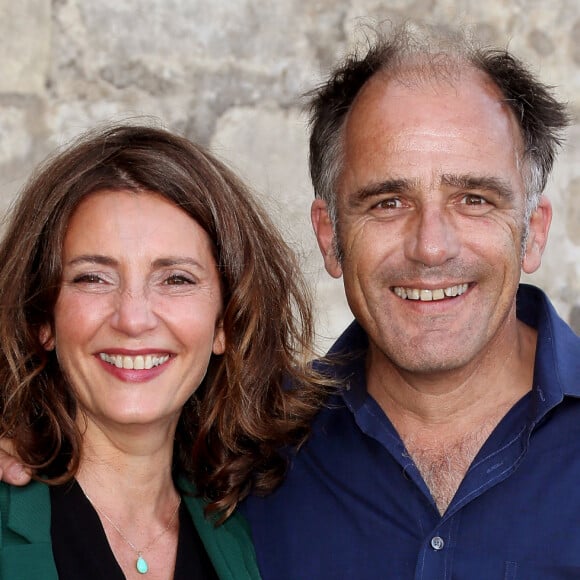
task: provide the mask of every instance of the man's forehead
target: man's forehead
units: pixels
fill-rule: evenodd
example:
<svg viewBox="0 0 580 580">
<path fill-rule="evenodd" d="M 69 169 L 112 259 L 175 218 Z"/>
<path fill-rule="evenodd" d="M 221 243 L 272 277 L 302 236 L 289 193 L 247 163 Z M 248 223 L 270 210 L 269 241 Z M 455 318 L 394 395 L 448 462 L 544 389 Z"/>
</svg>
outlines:
<svg viewBox="0 0 580 580">
<path fill-rule="evenodd" d="M 369 79 L 355 100 L 346 118 L 343 135 L 347 153 L 351 146 L 359 147 L 364 141 L 380 136 L 382 140 L 404 133 L 412 133 L 421 138 L 439 140 L 440 147 L 445 147 L 445 142 L 452 146 L 451 142 L 457 130 L 479 130 L 479 138 L 488 133 L 491 140 L 498 135 L 498 129 L 511 139 L 516 155 L 521 156 L 524 146 L 521 128 L 511 108 L 507 103 L 498 87 L 487 74 L 471 66 L 466 65 L 449 76 L 438 75 L 432 76 L 423 70 L 416 74 L 413 69 L 398 75 L 378 73 Z M 396 147 L 404 147 L 405 143 L 399 142 Z"/>
</svg>

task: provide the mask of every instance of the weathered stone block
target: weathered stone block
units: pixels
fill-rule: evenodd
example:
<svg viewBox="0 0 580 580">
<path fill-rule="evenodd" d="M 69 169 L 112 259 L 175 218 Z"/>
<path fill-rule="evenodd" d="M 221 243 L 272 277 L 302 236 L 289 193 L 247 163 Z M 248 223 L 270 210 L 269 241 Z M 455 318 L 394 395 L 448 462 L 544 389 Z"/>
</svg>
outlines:
<svg viewBox="0 0 580 580">
<path fill-rule="evenodd" d="M 51 0 L 20 0 L 15 2 L 11 0 L 0 0 L 0 93 L 29 93 L 38 94 L 43 92 L 46 83 L 50 60 L 51 20 Z"/>
</svg>

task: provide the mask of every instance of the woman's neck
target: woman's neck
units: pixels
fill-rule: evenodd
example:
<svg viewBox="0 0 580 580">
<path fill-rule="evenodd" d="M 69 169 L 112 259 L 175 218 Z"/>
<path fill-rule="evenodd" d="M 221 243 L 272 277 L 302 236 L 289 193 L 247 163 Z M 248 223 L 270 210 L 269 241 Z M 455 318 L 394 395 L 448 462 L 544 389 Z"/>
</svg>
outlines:
<svg viewBox="0 0 580 580">
<path fill-rule="evenodd" d="M 76 477 L 84 491 L 93 499 L 101 509 L 115 513 L 139 510 L 141 516 L 147 513 L 154 514 L 160 510 L 165 511 L 164 506 L 175 503 L 176 493 L 172 479 L 172 462 L 175 425 L 169 425 L 162 429 L 140 426 L 117 427 L 113 429 L 90 420 L 82 420 L 83 443 L 80 465 Z"/>
<path fill-rule="evenodd" d="M 112 551 L 126 578 L 132 580 L 140 578 L 144 566 L 150 580 L 166 580 L 172 578 L 178 544 L 179 524 L 178 514 L 180 499 L 172 478 L 172 456 L 175 425 L 164 430 L 135 428 L 112 429 L 87 421 L 83 433 L 83 449 L 79 468 L 76 477 L 85 495 L 97 513 Z"/>
<path fill-rule="evenodd" d="M 127 580 L 137 580 L 146 572 L 149 580 L 167 580 L 173 578 L 179 534 L 179 520 L 178 513 L 181 500 L 172 480 L 170 466 L 166 461 L 157 464 L 148 457 L 125 457 L 112 460 L 99 457 L 83 460 L 77 475 L 77 479 L 85 495 L 97 513 L 111 550 Z"/>
</svg>

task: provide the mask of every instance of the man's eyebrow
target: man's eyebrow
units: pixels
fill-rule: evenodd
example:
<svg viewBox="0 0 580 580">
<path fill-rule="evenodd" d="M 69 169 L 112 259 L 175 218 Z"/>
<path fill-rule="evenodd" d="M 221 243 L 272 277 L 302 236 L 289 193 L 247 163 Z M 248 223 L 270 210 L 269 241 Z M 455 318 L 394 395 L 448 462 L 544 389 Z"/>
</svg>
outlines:
<svg viewBox="0 0 580 580">
<path fill-rule="evenodd" d="M 349 197 L 348 205 L 356 206 L 362 203 L 369 198 L 385 194 L 401 194 L 417 187 L 417 181 L 413 179 L 397 178 L 392 178 L 373 183 L 366 185 L 352 193 Z"/>
<path fill-rule="evenodd" d="M 453 187 L 470 191 L 491 191 L 506 199 L 514 198 L 514 192 L 510 183 L 503 179 L 492 176 L 478 176 L 470 174 L 459 175 L 455 174 L 443 174 L 440 179 L 442 185 Z M 396 178 L 391 178 L 368 184 L 353 192 L 348 198 L 348 205 L 355 208 L 370 198 L 386 194 L 397 195 L 422 188 L 418 179 Z"/>
<path fill-rule="evenodd" d="M 460 175 L 452 174 L 443 174 L 441 177 L 441 184 L 470 191 L 479 190 L 495 192 L 502 198 L 510 199 L 514 197 L 514 192 L 509 182 L 503 179 L 491 176 Z"/>
</svg>

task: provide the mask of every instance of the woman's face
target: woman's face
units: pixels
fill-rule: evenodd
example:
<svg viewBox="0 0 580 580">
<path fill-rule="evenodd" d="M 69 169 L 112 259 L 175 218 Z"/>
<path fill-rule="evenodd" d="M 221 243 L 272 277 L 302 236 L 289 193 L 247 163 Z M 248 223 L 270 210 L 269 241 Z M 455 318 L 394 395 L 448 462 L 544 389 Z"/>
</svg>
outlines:
<svg viewBox="0 0 580 580">
<path fill-rule="evenodd" d="M 212 353 L 222 354 L 226 345 L 220 321 L 222 302 L 219 277 L 209 237 L 196 221 L 168 200 L 156 194 L 106 190 L 89 195 L 76 209 L 69 222 L 63 245 L 63 273 L 60 291 L 54 314 L 54 334 L 45 330 L 43 337 L 47 348 L 56 348 L 59 363 L 73 390 L 89 425 L 110 426 L 149 426 L 153 424 L 176 424 L 182 407 L 203 379 Z"/>
</svg>

